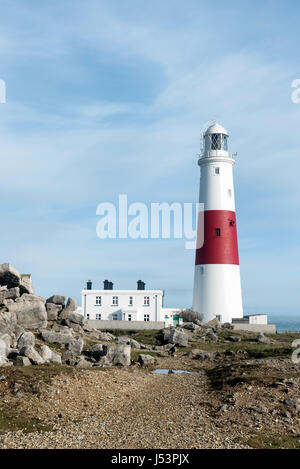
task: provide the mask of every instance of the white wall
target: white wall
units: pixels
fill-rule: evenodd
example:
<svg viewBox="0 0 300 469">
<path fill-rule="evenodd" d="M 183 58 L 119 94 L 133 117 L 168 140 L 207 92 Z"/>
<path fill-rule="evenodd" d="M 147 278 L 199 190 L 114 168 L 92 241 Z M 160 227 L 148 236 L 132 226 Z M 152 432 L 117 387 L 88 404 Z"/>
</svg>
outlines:
<svg viewBox="0 0 300 469">
<path fill-rule="evenodd" d="M 91 320 L 100 319 L 101 314 L 101 320 L 113 320 L 115 314 L 116 320 L 129 320 L 130 315 L 132 321 L 141 321 L 145 320 L 145 316 L 149 315 L 149 321 L 163 321 L 162 314 L 162 304 L 163 292 L 159 290 L 82 290 L 82 306 L 83 314 Z M 96 296 L 101 297 L 101 305 L 96 305 Z M 113 297 L 118 297 L 118 305 L 113 304 Z M 149 296 L 149 305 L 145 304 L 144 298 Z M 129 297 L 133 297 L 133 303 L 131 306 Z"/>
</svg>

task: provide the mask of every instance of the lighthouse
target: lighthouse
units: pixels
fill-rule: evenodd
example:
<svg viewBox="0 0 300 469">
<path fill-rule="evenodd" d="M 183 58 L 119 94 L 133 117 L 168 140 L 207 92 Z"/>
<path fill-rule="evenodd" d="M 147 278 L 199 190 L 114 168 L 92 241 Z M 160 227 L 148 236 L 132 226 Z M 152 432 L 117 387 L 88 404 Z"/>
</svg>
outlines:
<svg viewBox="0 0 300 469">
<path fill-rule="evenodd" d="M 235 162 L 234 157 L 228 153 L 228 133 L 220 124 L 215 123 L 209 126 L 204 135 L 204 149 L 198 161 L 201 170 L 200 183 L 200 193 L 199 202 L 204 205 L 203 221 L 204 225 L 203 230 L 204 240 L 201 246 L 199 241 L 200 237 L 199 231 L 196 252 L 194 282 L 193 305 L 193 311 L 200 313 L 205 323 L 217 317 L 222 323 L 231 322 L 233 318 L 242 318 L 243 314 L 238 247 L 233 178 L 233 166 Z"/>
</svg>

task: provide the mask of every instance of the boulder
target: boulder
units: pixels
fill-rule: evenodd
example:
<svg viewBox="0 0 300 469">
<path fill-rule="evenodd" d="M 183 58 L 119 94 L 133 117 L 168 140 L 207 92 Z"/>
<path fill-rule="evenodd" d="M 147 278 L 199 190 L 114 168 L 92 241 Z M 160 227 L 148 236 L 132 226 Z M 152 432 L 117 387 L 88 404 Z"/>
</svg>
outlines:
<svg viewBox="0 0 300 469">
<path fill-rule="evenodd" d="M 271 342 L 261 331 L 257 336 L 255 340 L 256 340 L 256 342 L 264 344 L 270 344 Z"/>
<path fill-rule="evenodd" d="M 45 362 L 50 363 L 50 362 L 55 363 L 61 364 L 62 360 L 61 361 L 61 356 L 57 353 L 52 351 L 47 345 L 41 345 L 39 348 L 39 352 L 41 356 L 44 360 Z"/>
<path fill-rule="evenodd" d="M 34 289 L 31 276 L 30 274 L 21 274 L 20 277 L 20 290 L 21 294 L 27 293 L 28 294 L 34 294 Z"/>
<path fill-rule="evenodd" d="M 71 322 L 72 321 L 66 320 L 65 321 L 66 325 L 70 328 L 75 332 L 79 333 L 84 334 L 84 330 L 83 329 L 79 324 Z"/>
<path fill-rule="evenodd" d="M 47 326 L 47 314 L 43 298 L 33 295 L 27 294 L 23 294 L 21 297 L 16 299 L 15 302 L 11 302 L 11 300 L 5 300 L 5 304 L 9 312 L 15 314 L 18 325 L 26 329 L 38 329 L 43 328 Z"/>
<path fill-rule="evenodd" d="M 49 321 L 56 321 L 58 318 L 59 313 L 62 311 L 62 305 L 58 305 L 54 303 L 46 303 L 47 319 Z"/>
<path fill-rule="evenodd" d="M 62 307 L 65 303 L 66 297 L 61 295 L 54 295 L 50 297 L 46 300 L 46 303 L 53 303 L 58 305 L 62 305 Z"/>
<path fill-rule="evenodd" d="M 235 342 L 240 342 L 241 340 L 241 338 L 236 336 L 228 336 L 227 339 L 228 341 Z"/>
<path fill-rule="evenodd" d="M 224 329 L 228 329 L 233 330 L 234 328 L 234 327 L 231 323 L 227 322 L 227 323 L 222 324 L 222 328 Z"/>
<path fill-rule="evenodd" d="M 2 263 L 4 264 L 0 264 L 0 285 L 5 285 L 9 288 L 11 288 L 18 287 L 20 283 L 21 277 L 19 271 L 10 264 L 8 263 Z"/>
<path fill-rule="evenodd" d="M 155 364 L 155 358 L 153 356 L 146 354 L 140 354 L 138 358 L 138 362 L 143 366 L 150 366 Z"/>
<path fill-rule="evenodd" d="M 83 349 L 84 343 L 83 339 L 80 337 L 75 338 L 77 339 L 73 339 L 66 344 L 66 348 L 72 352 L 77 355 L 81 355 Z"/>
<path fill-rule="evenodd" d="M 72 332 L 69 328 L 61 332 L 56 332 L 52 330 L 48 330 L 46 329 L 41 331 L 41 336 L 44 341 L 50 343 L 63 344 L 67 344 L 74 340 L 73 337 Z"/>
<path fill-rule="evenodd" d="M 194 349 L 189 352 L 188 356 L 194 359 L 201 360 L 201 361 L 208 360 L 212 359 L 214 354 L 212 352 L 208 352 L 197 349 Z"/>
<path fill-rule="evenodd" d="M 1 339 L 0 340 L 0 364 L 2 359 L 3 360 L 6 361 L 7 356 L 8 352 L 7 342 Z"/>
<path fill-rule="evenodd" d="M 17 355 L 14 361 L 14 365 L 17 366 L 30 366 L 31 364 L 31 363 L 28 357 L 23 356 L 19 355 Z"/>
<path fill-rule="evenodd" d="M 103 344 L 96 344 L 92 346 L 91 351 L 91 355 L 96 361 L 100 360 L 100 359 L 104 354 L 103 348 Z"/>
<path fill-rule="evenodd" d="M 210 331 L 206 334 L 206 338 L 211 341 L 214 342 L 218 342 L 218 338 L 217 336 L 214 332 L 210 332 Z"/>
<path fill-rule="evenodd" d="M 115 344 L 108 345 L 104 345 L 104 350 L 105 356 L 101 360 L 102 364 L 106 366 L 130 366 L 131 362 L 131 348 L 129 345 Z"/>
<path fill-rule="evenodd" d="M 181 347 L 187 347 L 188 343 L 188 335 L 182 331 L 174 328 L 169 328 L 164 330 L 164 341 L 168 343 L 177 345 Z"/>
<path fill-rule="evenodd" d="M 17 340 L 17 346 L 18 350 L 20 350 L 25 346 L 30 346 L 34 347 L 35 345 L 35 337 L 33 333 L 29 331 L 24 331 L 24 332 L 20 334 Z"/>
<path fill-rule="evenodd" d="M 11 335 L 15 329 L 15 328 L 17 324 L 17 319 L 15 313 L 8 312 L 6 308 L 1 308 L 0 306 L 0 333 L 7 333 Z"/>
<path fill-rule="evenodd" d="M 20 351 L 20 355 L 27 357 L 31 362 L 31 363 L 35 365 L 39 365 L 45 363 L 45 361 L 44 360 L 34 348 L 33 346 L 24 346 Z"/>
<path fill-rule="evenodd" d="M 141 348 L 141 344 L 137 341 L 129 337 L 124 336 L 120 336 L 119 338 L 118 336 L 117 343 L 120 344 L 125 344 L 129 345 L 134 348 L 139 349 Z"/>
<path fill-rule="evenodd" d="M 8 350 L 12 345 L 12 337 L 7 333 L 3 333 L 5 334 L 0 334 L 0 340 L 4 341 L 7 347 Z"/>
<path fill-rule="evenodd" d="M 216 318 L 214 318 L 214 319 L 204 324 L 203 326 L 206 328 L 208 327 L 211 328 L 216 332 L 220 330 L 221 330 L 221 325 L 220 321 Z"/>
<path fill-rule="evenodd" d="M 189 323 L 184 323 L 182 326 L 183 328 L 191 331 L 194 332 L 200 329 L 200 326 L 199 325 L 194 323 L 195 322 L 187 322 Z"/>
<path fill-rule="evenodd" d="M 71 312 L 75 312 L 77 310 L 78 306 L 76 300 L 72 298 L 68 298 L 65 309 L 65 311 Z"/>
<path fill-rule="evenodd" d="M 92 363 L 86 360 L 85 357 L 80 357 L 80 358 L 76 364 L 77 367 L 85 369 L 92 367 Z"/>
<path fill-rule="evenodd" d="M 10 299 L 14 300 L 20 296 L 20 291 L 19 287 L 15 287 L 13 288 L 7 289 L 7 288 L 0 291 L 0 304 L 2 305 L 4 304 L 4 300 Z"/>
<path fill-rule="evenodd" d="M 61 322 L 69 321 L 76 324 L 83 325 L 85 321 L 85 320 L 84 316 L 78 313 L 74 312 L 66 311 L 65 308 L 61 314 L 60 313 L 59 319 L 63 321 Z"/>
<path fill-rule="evenodd" d="M 62 362 L 68 365 L 72 366 L 76 365 L 79 360 L 79 356 L 70 350 L 65 350 L 62 354 L 61 358 Z"/>
</svg>

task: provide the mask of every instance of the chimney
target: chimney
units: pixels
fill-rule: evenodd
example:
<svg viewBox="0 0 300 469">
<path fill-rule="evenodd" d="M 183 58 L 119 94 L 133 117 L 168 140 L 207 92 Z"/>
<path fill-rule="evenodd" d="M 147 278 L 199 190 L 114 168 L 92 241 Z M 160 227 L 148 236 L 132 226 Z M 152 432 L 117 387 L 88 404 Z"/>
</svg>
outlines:
<svg viewBox="0 0 300 469">
<path fill-rule="evenodd" d="M 140 279 L 137 283 L 137 290 L 145 290 L 145 282 L 144 282 L 141 280 Z"/>
<path fill-rule="evenodd" d="M 92 290 L 92 281 L 90 280 L 87 281 L 87 285 L 86 289 L 88 290 Z"/>
<path fill-rule="evenodd" d="M 107 280 L 106 280 L 103 282 L 104 286 L 104 290 L 110 290 L 110 282 Z"/>
<path fill-rule="evenodd" d="M 112 290 L 113 290 L 113 284 L 114 286 L 113 282 L 109 282 L 109 289 Z"/>
</svg>

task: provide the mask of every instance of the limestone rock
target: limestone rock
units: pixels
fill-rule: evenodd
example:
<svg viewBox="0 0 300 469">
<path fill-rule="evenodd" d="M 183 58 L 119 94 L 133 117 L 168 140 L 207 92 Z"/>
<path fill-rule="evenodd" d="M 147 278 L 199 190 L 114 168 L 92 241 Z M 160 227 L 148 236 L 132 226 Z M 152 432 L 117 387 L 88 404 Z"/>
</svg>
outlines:
<svg viewBox="0 0 300 469">
<path fill-rule="evenodd" d="M 58 305 L 62 305 L 62 307 L 65 303 L 66 297 L 61 295 L 54 295 L 50 297 L 46 300 L 46 303 L 53 303 Z"/>
<path fill-rule="evenodd" d="M 194 323 L 195 322 L 187 322 L 189 323 L 184 323 L 182 326 L 183 328 L 191 331 L 194 332 L 200 329 L 200 326 L 199 325 Z"/>
<path fill-rule="evenodd" d="M 62 311 L 62 305 L 58 305 L 54 303 L 49 303 L 51 302 L 47 303 L 46 302 L 47 317 L 48 321 L 56 321 L 58 318 L 59 313 Z"/>
<path fill-rule="evenodd" d="M 31 364 L 31 363 L 28 357 L 23 356 L 19 355 L 17 355 L 14 361 L 14 365 L 17 366 L 30 366 Z"/>
<path fill-rule="evenodd" d="M 91 351 L 91 355 L 96 361 L 100 360 L 100 359 L 104 354 L 103 348 L 103 344 L 96 344 L 92 346 Z"/>
<path fill-rule="evenodd" d="M 4 300 L 10 299 L 14 300 L 20 296 L 20 291 L 19 287 L 16 287 L 8 289 L 7 288 L 0 291 L 0 304 L 4 305 Z"/>
<path fill-rule="evenodd" d="M 228 336 L 227 339 L 228 341 L 235 342 L 240 342 L 241 340 L 241 338 L 236 336 Z"/>
<path fill-rule="evenodd" d="M 182 331 L 179 330 L 174 328 L 169 328 L 164 330 L 164 341 L 168 343 L 177 345 L 181 347 L 187 347 L 188 343 L 188 335 Z"/>
<path fill-rule="evenodd" d="M 65 321 L 67 320 L 76 324 L 83 325 L 85 321 L 85 320 L 84 316 L 80 314 L 75 312 L 71 312 L 64 309 L 62 313 L 61 313 L 59 317 L 60 319 Z"/>
<path fill-rule="evenodd" d="M 44 360 L 45 362 L 50 363 L 50 362 L 55 363 L 61 364 L 62 360 L 61 361 L 61 356 L 57 353 L 52 351 L 47 345 L 42 345 L 39 347 L 39 351 L 41 356 Z"/>
<path fill-rule="evenodd" d="M 79 361 L 76 364 L 77 367 L 85 369 L 92 367 L 92 363 L 86 360 L 85 357 L 80 357 Z"/>
<path fill-rule="evenodd" d="M 131 348 L 129 345 L 115 344 L 108 345 L 104 345 L 104 351 L 105 355 L 101 360 L 103 365 L 110 366 L 130 366 L 131 362 Z"/>
<path fill-rule="evenodd" d="M 34 289 L 31 276 L 30 274 L 21 274 L 20 277 L 20 290 L 21 294 L 27 293 L 28 294 L 34 294 Z"/>
<path fill-rule="evenodd" d="M 218 338 L 216 334 L 214 332 L 210 332 L 210 331 L 206 334 L 206 338 L 213 342 L 218 342 Z"/>
<path fill-rule="evenodd" d="M 270 344 L 271 342 L 261 331 L 256 338 L 256 342 L 264 344 Z"/>
<path fill-rule="evenodd" d="M 77 339 L 73 339 L 66 344 L 67 350 L 69 350 L 75 354 L 77 355 L 81 355 L 83 349 L 84 343 L 83 339 L 80 337 L 75 338 Z"/>
<path fill-rule="evenodd" d="M 65 309 L 65 311 L 71 312 L 75 312 L 77 310 L 78 306 L 76 300 L 72 298 L 68 298 Z"/>
<path fill-rule="evenodd" d="M 63 344 L 67 344 L 74 340 L 73 337 L 72 333 L 70 329 L 65 330 L 61 332 L 56 332 L 52 330 L 48 330 L 46 329 L 41 331 L 41 336 L 43 340 L 49 343 Z"/>
<path fill-rule="evenodd" d="M 47 326 L 47 314 L 45 306 L 44 301 L 41 297 L 33 295 L 27 294 L 23 294 L 21 297 L 16 299 L 15 302 L 11 302 L 11 300 L 5 300 L 5 304 L 9 312 L 15 314 L 18 325 L 23 327 L 26 329 L 38 329 L 43 328 Z"/>
<path fill-rule="evenodd" d="M 45 363 L 45 361 L 44 360 L 34 348 L 33 346 L 24 346 L 20 351 L 20 355 L 27 357 L 31 362 L 31 363 L 35 365 L 39 365 Z"/>
<path fill-rule="evenodd" d="M 140 354 L 138 360 L 139 363 L 143 366 L 150 366 L 155 364 L 155 360 L 153 356 L 145 354 Z"/>
<path fill-rule="evenodd" d="M 195 359 L 203 361 L 212 359 L 213 355 L 213 353 L 212 352 L 208 352 L 197 349 L 194 349 L 190 351 L 188 355 L 192 358 Z"/>
<path fill-rule="evenodd" d="M 29 331 L 25 331 L 19 335 L 17 342 L 17 346 L 18 350 L 20 350 L 25 346 L 30 346 L 34 347 L 35 345 L 35 337 L 33 333 Z"/>
<path fill-rule="evenodd" d="M 11 288 L 18 287 L 20 283 L 21 277 L 19 271 L 10 264 L 8 263 L 2 263 L 4 264 L 0 264 L 0 285 L 5 285 L 9 288 Z"/>
</svg>

